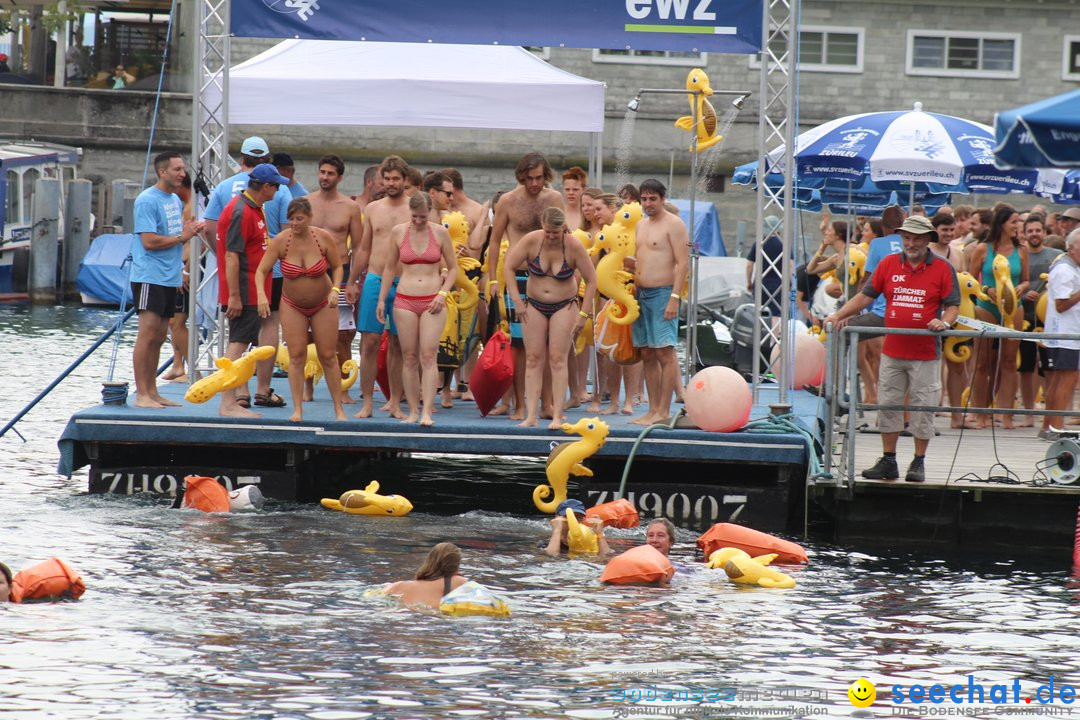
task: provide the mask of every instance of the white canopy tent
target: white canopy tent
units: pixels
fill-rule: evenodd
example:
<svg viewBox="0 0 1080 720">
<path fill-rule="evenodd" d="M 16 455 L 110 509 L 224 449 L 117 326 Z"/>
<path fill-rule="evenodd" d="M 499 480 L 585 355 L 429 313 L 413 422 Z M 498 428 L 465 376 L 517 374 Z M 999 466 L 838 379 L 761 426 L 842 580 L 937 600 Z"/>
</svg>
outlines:
<svg viewBox="0 0 1080 720">
<path fill-rule="evenodd" d="M 604 123 L 604 84 L 564 72 L 520 47 L 309 40 L 288 40 L 228 70 L 228 123 L 256 125 L 275 121 L 270 100 L 286 103 L 288 125 L 315 125 L 426 127 L 602 132 Z"/>
</svg>

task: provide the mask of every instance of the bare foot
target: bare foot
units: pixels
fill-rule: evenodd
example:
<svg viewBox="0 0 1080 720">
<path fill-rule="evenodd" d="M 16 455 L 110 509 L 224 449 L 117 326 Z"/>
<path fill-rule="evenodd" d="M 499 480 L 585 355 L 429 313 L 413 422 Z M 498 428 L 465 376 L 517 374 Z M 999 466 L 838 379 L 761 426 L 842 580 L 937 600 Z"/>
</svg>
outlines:
<svg viewBox="0 0 1080 720">
<path fill-rule="evenodd" d="M 596 413 L 601 411 L 601 405 L 599 401 L 595 400 L 590 403 L 587 409 L 588 412 Z"/>
<path fill-rule="evenodd" d="M 219 415 L 225 417 L 256 418 L 260 418 L 261 414 L 242 407 L 238 405 L 234 406 L 226 407 L 219 409 Z"/>
<path fill-rule="evenodd" d="M 536 419 L 525 419 L 517 425 L 520 427 L 534 427 L 538 424 Z"/>
<path fill-rule="evenodd" d="M 632 398 L 632 405 L 639 405 L 643 402 L 641 394 L 635 394 Z M 677 398 L 676 399 L 677 402 L 681 402 L 683 401 Z"/>
<path fill-rule="evenodd" d="M 167 399 L 159 395 L 154 395 L 153 399 L 164 407 L 179 407 L 181 404 Z"/>
<path fill-rule="evenodd" d="M 1030 428 L 1034 426 L 1032 416 L 1026 416 L 1016 423 L 1014 427 L 1019 428 Z"/>
<path fill-rule="evenodd" d="M 627 402 L 621 410 L 621 414 L 628 415 L 633 415 L 633 408 L 634 402 Z"/>
<path fill-rule="evenodd" d="M 454 405 L 452 399 L 443 396 L 440 405 L 443 408 L 448 409 L 453 408 Z"/>
<path fill-rule="evenodd" d="M 303 417 L 302 416 L 302 411 L 298 409 L 289 417 L 291 422 L 297 423 L 302 422 Z"/>
<path fill-rule="evenodd" d="M 391 402 L 387 401 L 384 405 L 380 407 L 380 411 L 385 412 L 390 412 L 391 406 Z"/>
<path fill-rule="evenodd" d="M 475 401 L 471 391 L 466 391 L 461 394 L 460 398 L 464 401 L 473 402 Z"/>
<path fill-rule="evenodd" d="M 657 418 L 654 412 L 650 411 L 650 412 L 634 420 L 630 421 L 630 424 L 641 425 L 650 425 L 655 423 Z"/>
<path fill-rule="evenodd" d="M 368 418 L 372 417 L 373 411 L 371 402 L 365 401 L 362 406 L 360 410 L 353 417 L 360 418 Z"/>
<path fill-rule="evenodd" d="M 552 419 L 552 411 L 550 407 L 548 408 L 542 408 L 541 410 L 540 417 L 543 419 Z"/>
<path fill-rule="evenodd" d="M 133 407 L 156 409 L 161 409 L 166 407 L 152 398 L 136 394 L 132 403 Z"/>
<path fill-rule="evenodd" d="M 506 415 L 510 410 L 510 406 L 507 404 L 500 404 L 490 412 L 488 416 L 497 416 Z"/>
<path fill-rule="evenodd" d="M 410 424 L 417 423 L 419 419 L 419 415 L 416 413 L 410 413 L 410 415 L 402 420 L 402 424 Z"/>
<path fill-rule="evenodd" d="M 181 377 L 186 382 L 186 374 L 183 369 L 173 366 L 160 377 L 164 380 L 169 381 L 181 381 Z"/>
<path fill-rule="evenodd" d="M 548 427 L 549 430 L 561 430 L 564 420 L 561 416 L 557 418 L 553 418 Z"/>
<path fill-rule="evenodd" d="M 423 427 L 430 427 L 434 426 L 434 422 L 430 416 L 422 417 L 419 424 Z"/>
<path fill-rule="evenodd" d="M 401 419 L 405 417 L 405 415 L 400 406 L 401 405 L 395 405 L 387 410 L 387 411 L 390 416 L 397 419 Z"/>
<path fill-rule="evenodd" d="M 572 399 L 566 404 L 566 409 L 575 409 L 581 406 L 581 401 L 576 399 Z"/>
<path fill-rule="evenodd" d="M 514 411 L 514 412 L 510 417 L 511 420 L 525 420 L 525 414 L 523 409 L 519 409 Z M 535 425 L 535 420 L 533 424 Z"/>
<path fill-rule="evenodd" d="M 355 404 L 356 400 L 350 396 L 347 392 L 342 392 L 342 404 Z"/>
<path fill-rule="evenodd" d="M 303 398 L 302 398 L 304 402 L 313 402 L 313 390 L 306 388 L 303 393 Z"/>
<path fill-rule="evenodd" d="M 617 407 L 614 405 L 610 405 L 600 411 L 600 415 L 611 415 L 617 413 Z"/>
</svg>

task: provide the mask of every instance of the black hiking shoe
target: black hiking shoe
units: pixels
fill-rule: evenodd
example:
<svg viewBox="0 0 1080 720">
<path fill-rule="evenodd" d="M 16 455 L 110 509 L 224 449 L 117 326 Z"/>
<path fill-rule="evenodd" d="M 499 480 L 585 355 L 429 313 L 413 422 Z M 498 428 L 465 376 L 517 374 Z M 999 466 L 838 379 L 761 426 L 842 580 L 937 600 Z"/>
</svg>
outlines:
<svg viewBox="0 0 1080 720">
<path fill-rule="evenodd" d="M 861 474 L 865 479 L 880 480 L 899 480 L 899 472 L 895 457 L 882 456 L 875 465 L 870 468 L 863 470 Z"/>
<path fill-rule="evenodd" d="M 924 458 L 919 457 L 915 457 L 909 466 L 905 478 L 906 482 L 920 483 L 925 481 L 925 477 Z"/>
</svg>

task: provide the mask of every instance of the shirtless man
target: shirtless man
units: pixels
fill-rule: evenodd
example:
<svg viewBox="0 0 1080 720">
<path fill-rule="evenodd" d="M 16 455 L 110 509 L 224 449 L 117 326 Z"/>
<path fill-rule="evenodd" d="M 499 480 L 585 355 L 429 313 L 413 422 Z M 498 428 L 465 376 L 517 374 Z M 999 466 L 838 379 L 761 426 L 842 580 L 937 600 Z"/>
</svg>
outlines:
<svg viewBox="0 0 1080 720">
<path fill-rule="evenodd" d="M 470 232 L 481 224 L 483 216 L 483 206 L 478 202 L 468 197 L 463 188 L 463 176 L 456 168 L 445 168 L 440 172 L 451 181 L 454 195 L 449 210 L 462 212 L 465 216 L 469 223 Z"/>
<path fill-rule="evenodd" d="M 431 221 L 441 222 L 443 215 L 449 212 L 454 195 L 452 181 L 439 171 L 431 171 L 424 176 L 423 185 L 423 190 L 428 193 L 432 201 L 432 207 L 435 214 Z"/>
<path fill-rule="evenodd" d="M 345 258 L 349 257 L 348 239 L 357 244 L 363 230 L 361 206 L 337 189 L 343 179 L 345 167 L 344 163 L 338 155 L 328 154 L 320 159 L 318 169 L 319 190 L 306 196 L 312 207 L 311 225 L 326 230 L 335 239 L 339 257 Z M 352 358 L 351 346 L 356 334 L 355 306 L 346 300 L 343 293 L 339 293 L 339 332 L 337 346 L 337 358 L 339 365 Z M 348 392 L 343 392 L 343 403 L 354 403 Z M 344 269 L 346 276 L 350 269 L 346 262 Z"/>
<path fill-rule="evenodd" d="M 580 167 L 574 166 L 562 173 L 563 196 L 566 208 L 566 225 L 571 231 L 581 228 L 583 220 L 580 207 L 582 192 L 587 185 L 587 173 Z"/>
<path fill-rule="evenodd" d="M 423 176 L 419 169 L 407 165 L 403 183 L 403 191 L 406 197 L 406 200 L 414 194 L 422 189 L 423 181 Z"/>
<path fill-rule="evenodd" d="M 409 222 L 411 217 L 408 205 L 408 197 L 404 192 L 405 181 L 409 166 L 400 156 L 390 155 L 383 162 L 381 168 L 385 197 L 369 204 L 364 213 L 363 226 L 360 243 L 354 243 L 345 297 L 352 304 L 361 298 L 360 276 L 364 271 L 368 271 L 362 287 L 363 292 L 358 327 L 361 337 L 360 346 L 362 407 L 355 417 L 365 418 L 372 417 L 374 386 L 377 369 L 377 355 L 383 329 L 376 316 L 382 274 L 388 256 L 391 231 L 397 225 Z M 403 419 L 400 403 L 402 383 L 402 358 L 391 311 L 387 313 L 390 332 L 390 344 L 387 362 L 390 387 L 390 397 L 385 409 L 394 417 Z M 391 289 L 387 298 L 387 309 L 392 308 L 395 290 Z"/>
<path fill-rule="evenodd" d="M 565 210 L 561 193 L 547 186 L 554 178 L 553 172 L 547 161 L 540 153 L 532 152 L 522 157 L 515 170 L 515 176 L 519 184 L 516 188 L 502 195 L 495 209 L 490 246 L 492 250 L 498 248 L 504 235 L 509 239 L 510 249 L 522 237 L 529 232 L 541 229 L 540 217 L 543 210 L 551 206 Z M 525 358 L 522 328 L 513 310 L 513 305 L 508 294 L 505 300 L 511 331 L 511 344 L 515 362 L 514 395 L 515 410 L 512 419 L 524 420 L 524 378 Z M 517 270 L 518 292 L 524 297 L 528 276 L 523 263 Z M 497 415 L 506 413 L 509 408 L 504 402 L 490 414 Z M 498 267 L 497 256 L 489 260 L 489 267 Z"/>
<path fill-rule="evenodd" d="M 361 194 L 352 198 L 359 205 L 362 211 L 371 201 L 383 198 L 383 191 L 381 177 L 379 170 L 379 164 L 367 166 L 364 173 L 364 188 Z"/>
<path fill-rule="evenodd" d="M 640 185 L 641 206 L 646 217 L 637 227 L 637 246 L 635 282 L 641 315 L 633 326 L 633 344 L 641 350 L 650 404 L 649 412 L 631 423 L 650 426 L 669 417 L 671 400 L 679 371 L 675 349 L 680 298 L 677 290 L 683 287 L 687 275 L 689 251 L 689 234 L 680 217 L 664 209 L 666 188 L 659 180 L 649 179 Z"/>
</svg>

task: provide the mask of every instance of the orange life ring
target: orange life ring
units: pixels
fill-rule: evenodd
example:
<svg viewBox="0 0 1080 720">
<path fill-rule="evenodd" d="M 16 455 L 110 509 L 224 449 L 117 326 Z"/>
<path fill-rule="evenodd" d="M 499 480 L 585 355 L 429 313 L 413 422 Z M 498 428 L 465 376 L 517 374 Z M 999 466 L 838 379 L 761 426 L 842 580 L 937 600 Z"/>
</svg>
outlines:
<svg viewBox="0 0 1080 720">
<path fill-rule="evenodd" d="M 77 599 L 85 592 L 85 586 L 81 576 L 64 561 L 54 557 L 27 568 L 13 575 L 10 597 L 11 602 L 23 602 L 24 600 Z"/>
<path fill-rule="evenodd" d="M 667 557 L 650 545 L 643 545 L 631 549 L 611 559 L 606 566 L 601 576 L 601 582 L 621 585 L 647 583 L 667 583 L 674 574 L 674 569 Z"/>
<path fill-rule="evenodd" d="M 730 523 L 716 523 L 697 540 L 697 545 L 707 558 L 715 551 L 725 547 L 734 547 L 744 551 L 753 557 L 769 554 L 777 554 L 775 562 L 783 564 L 801 564 L 809 562 L 806 551 L 799 545 L 750 528 Z"/>
<path fill-rule="evenodd" d="M 586 512 L 586 519 L 597 517 L 603 521 L 604 526 L 626 529 L 638 527 L 640 523 L 639 514 L 634 505 L 624 498 L 615 500 L 588 508 Z"/>
<path fill-rule="evenodd" d="M 195 509 L 205 512 L 230 512 L 229 492 L 215 479 L 203 476 L 185 476 L 185 486 L 183 507 Z"/>
</svg>

